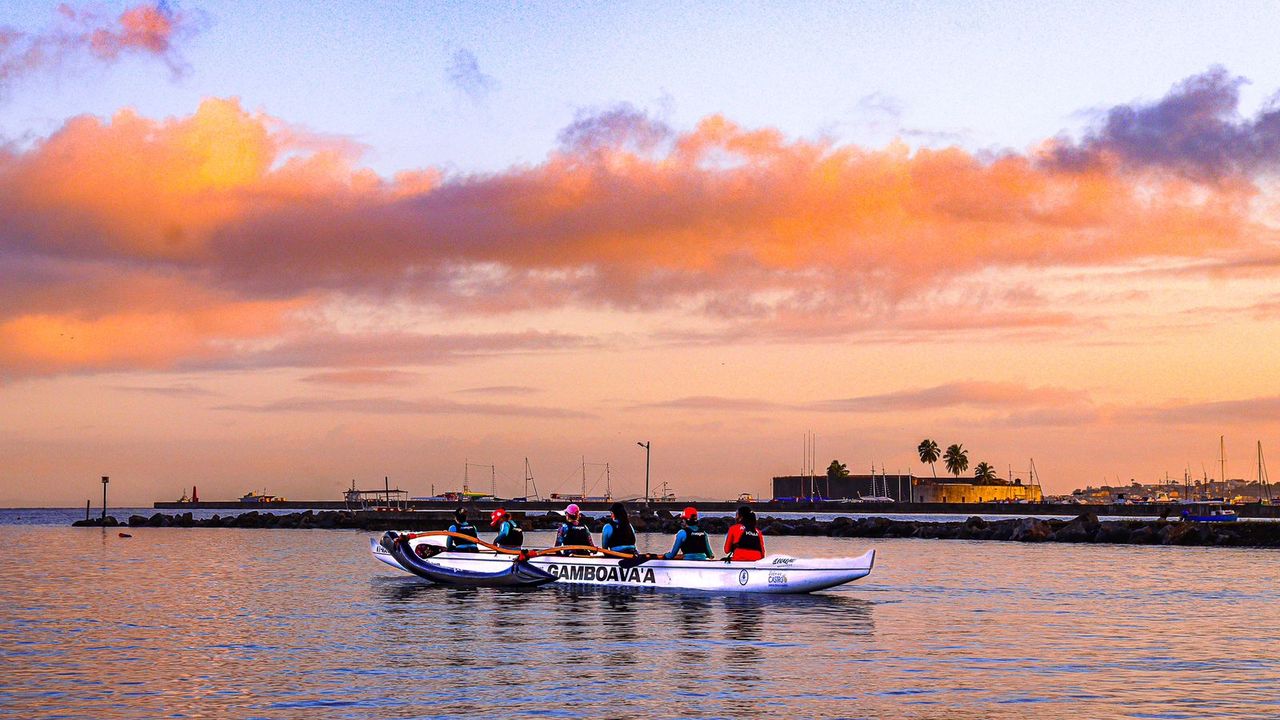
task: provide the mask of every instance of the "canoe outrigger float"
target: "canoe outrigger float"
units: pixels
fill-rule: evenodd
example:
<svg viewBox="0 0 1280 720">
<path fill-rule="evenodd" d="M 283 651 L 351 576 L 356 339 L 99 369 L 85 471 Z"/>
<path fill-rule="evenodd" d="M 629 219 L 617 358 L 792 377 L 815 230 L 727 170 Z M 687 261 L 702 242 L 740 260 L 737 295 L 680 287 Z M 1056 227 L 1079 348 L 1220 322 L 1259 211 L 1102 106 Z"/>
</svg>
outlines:
<svg viewBox="0 0 1280 720">
<path fill-rule="evenodd" d="M 808 593 L 852 582 L 868 575 L 874 564 L 875 550 L 854 558 L 801 559 L 775 554 L 754 562 L 725 562 L 717 560 L 668 560 L 650 555 L 633 555 L 583 546 L 573 546 L 536 550 L 503 548 L 445 531 L 404 534 L 389 531 L 379 539 L 370 538 L 373 557 L 395 568 L 440 584 L 479 586 L 536 586 L 554 582 L 603 586 L 669 588 L 707 591 L 785 594 Z M 478 552 L 453 552 L 445 550 L 445 539 L 451 535 L 476 543 L 484 549 Z"/>
</svg>

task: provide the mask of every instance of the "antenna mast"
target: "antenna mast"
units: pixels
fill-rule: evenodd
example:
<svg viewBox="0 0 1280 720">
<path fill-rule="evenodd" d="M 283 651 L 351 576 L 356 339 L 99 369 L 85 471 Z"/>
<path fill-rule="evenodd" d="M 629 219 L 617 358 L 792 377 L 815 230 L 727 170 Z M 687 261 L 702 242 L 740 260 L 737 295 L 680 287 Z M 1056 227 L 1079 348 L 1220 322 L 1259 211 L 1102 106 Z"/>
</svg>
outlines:
<svg viewBox="0 0 1280 720">
<path fill-rule="evenodd" d="M 1222 489 L 1222 495 L 1224 503 L 1227 499 L 1227 490 L 1225 448 L 1224 436 L 1220 434 L 1220 458 Z"/>
<path fill-rule="evenodd" d="M 536 482 L 532 475 L 530 465 L 527 457 L 525 457 L 525 497 L 527 500 L 529 496 L 528 491 L 530 482 L 533 482 L 534 494 L 535 498 L 541 500 L 540 494 L 537 489 Z"/>
</svg>

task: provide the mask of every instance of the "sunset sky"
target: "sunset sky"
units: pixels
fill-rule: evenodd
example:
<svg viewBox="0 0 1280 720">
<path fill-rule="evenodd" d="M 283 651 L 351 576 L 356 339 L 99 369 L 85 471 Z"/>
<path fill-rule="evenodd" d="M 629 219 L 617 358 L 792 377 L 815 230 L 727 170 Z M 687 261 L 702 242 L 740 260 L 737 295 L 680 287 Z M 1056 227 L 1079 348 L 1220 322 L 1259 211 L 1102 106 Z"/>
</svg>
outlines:
<svg viewBox="0 0 1280 720">
<path fill-rule="evenodd" d="M 643 493 L 645 454 L 636 441 L 653 442 L 653 479 L 685 497 L 768 496 L 770 476 L 800 472 L 806 431 L 816 432 L 819 472 L 834 458 L 856 471 L 931 472 L 914 454 L 925 436 L 1022 477 L 1032 457 L 1049 493 L 1106 482 L 1217 474 L 1218 437 L 1225 434 L 1229 477 L 1255 478 L 1255 442 L 1280 457 L 1280 54 L 1274 51 L 1280 20 L 1273 3 L 581 4 L 126 2 L 8 4 L 0 14 L 0 506 L 76 505 L 100 493 L 99 475 L 111 475 L 114 503 L 147 504 L 199 486 L 202 499 L 232 499 L 251 489 L 302 499 L 336 499 L 347 485 L 381 486 L 383 476 L 417 496 L 461 487 L 465 462 L 496 466 L 499 495 L 520 495 L 526 456 L 542 493 L 578 491 L 583 458 L 596 495 L 608 462 L 615 496 Z"/>
</svg>

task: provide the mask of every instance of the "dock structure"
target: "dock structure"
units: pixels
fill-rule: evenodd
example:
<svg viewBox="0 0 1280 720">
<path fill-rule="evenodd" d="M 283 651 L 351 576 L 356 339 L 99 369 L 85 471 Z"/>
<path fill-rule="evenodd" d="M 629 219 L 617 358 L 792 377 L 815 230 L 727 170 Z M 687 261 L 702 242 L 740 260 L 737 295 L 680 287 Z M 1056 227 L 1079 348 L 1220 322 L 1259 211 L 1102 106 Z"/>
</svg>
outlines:
<svg viewBox="0 0 1280 720">
<path fill-rule="evenodd" d="M 392 490 L 389 486 L 389 478 L 384 478 L 384 489 L 365 490 L 357 489 L 353 479 L 351 488 L 344 492 L 344 507 L 351 510 L 372 509 L 388 509 L 405 510 L 409 509 L 409 492 L 398 488 Z"/>
</svg>

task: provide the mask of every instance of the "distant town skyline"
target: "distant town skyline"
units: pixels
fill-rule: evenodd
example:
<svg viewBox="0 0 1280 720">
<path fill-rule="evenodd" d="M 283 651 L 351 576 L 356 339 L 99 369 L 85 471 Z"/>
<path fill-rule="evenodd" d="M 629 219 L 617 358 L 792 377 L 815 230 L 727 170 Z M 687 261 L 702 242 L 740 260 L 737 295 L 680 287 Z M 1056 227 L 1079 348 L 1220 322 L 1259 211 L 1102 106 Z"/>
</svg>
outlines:
<svg viewBox="0 0 1280 720">
<path fill-rule="evenodd" d="M 495 465 L 500 494 L 522 494 L 525 457 L 543 494 L 579 489 L 582 463 L 608 463 L 616 495 L 643 493 L 645 442 L 652 442 L 651 487 L 666 482 L 680 496 L 767 495 L 771 477 L 796 473 L 807 456 L 805 432 L 817 433 L 817 473 L 835 458 L 855 472 L 930 473 L 914 452 L 921 439 L 960 444 L 1003 475 L 1034 460 L 1048 495 L 1130 477 L 1144 483 L 1217 464 L 1223 434 L 1230 477 L 1252 478 L 1256 443 L 1280 445 L 1280 396 L 1274 367 L 1280 348 L 1279 56 L 1271 49 L 1278 24 L 1272 3 L 1074 3 L 709 5 L 559 4 L 136 2 L 29 2 L 5 9 L 0 34 L 0 506 L 81 505 L 108 474 L 119 505 L 174 498 L 198 484 L 202 499 L 232 499 L 251 489 L 299 499 L 337 499 L 347 487 L 391 481 L 416 495 L 462 487 L 465 462 Z"/>
</svg>

